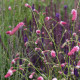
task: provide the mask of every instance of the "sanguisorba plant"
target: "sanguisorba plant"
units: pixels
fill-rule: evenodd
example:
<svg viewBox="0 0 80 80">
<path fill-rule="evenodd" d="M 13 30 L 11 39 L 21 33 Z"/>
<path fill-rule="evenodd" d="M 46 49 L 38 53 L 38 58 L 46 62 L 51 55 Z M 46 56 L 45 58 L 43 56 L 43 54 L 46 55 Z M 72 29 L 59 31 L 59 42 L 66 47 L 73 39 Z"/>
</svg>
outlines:
<svg viewBox="0 0 80 80">
<path fill-rule="evenodd" d="M 1 16 L 1 26 L 0 30 L 1 30 L 0 42 L 1 46 L 0 45 L 1 51 L 1 57 L 2 61 L 0 61 L 1 69 L 0 73 L 1 80 L 79 80 L 80 78 L 80 28 L 78 14 L 79 1 L 78 0 L 77 7 L 78 8 L 71 9 L 71 7 L 69 12 L 68 8 L 69 9 L 68 5 L 65 5 L 64 4 L 64 3 L 68 2 L 65 0 L 64 2 L 60 0 L 60 1 L 51 0 L 47 2 L 47 0 L 37 1 L 35 0 L 31 1 L 31 0 L 26 2 L 26 0 L 17 0 L 13 1 L 5 0 L 3 1 L 2 2 L 2 7 L 0 8 Z M 63 4 L 64 5 L 64 7 L 64 9 L 60 8 Z M 59 9 L 62 9 L 62 12 L 60 12 L 61 10 Z"/>
</svg>

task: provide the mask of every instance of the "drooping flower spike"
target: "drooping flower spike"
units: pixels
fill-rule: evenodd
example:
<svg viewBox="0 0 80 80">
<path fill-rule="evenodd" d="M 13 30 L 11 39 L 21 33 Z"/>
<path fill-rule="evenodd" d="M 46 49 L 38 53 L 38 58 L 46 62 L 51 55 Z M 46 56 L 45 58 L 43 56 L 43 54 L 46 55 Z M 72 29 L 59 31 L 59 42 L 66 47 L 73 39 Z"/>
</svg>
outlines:
<svg viewBox="0 0 80 80">
<path fill-rule="evenodd" d="M 23 70 L 22 65 L 19 65 L 19 69 L 23 71 L 24 71 L 24 68 Z"/>
<path fill-rule="evenodd" d="M 50 51 L 48 50 L 44 50 L 46 51 L 42 51 L 42 54 L 47 53 Z"/>
<path fill-rule="evenodd" d="M 31 6 L 27 3 L 26 2 L 25 7 L 31 8 Z"/>
<path fill-rule="evenodd" d="M 36 79 L 38 80 L 44 80 L 42 76 L 41 76 Z"/>
<path fill-rule="evenodd" d="M 80 67 L 80 60 L 79 60 L 76 67 L 78 70 Z"/>
<path fill-rule="evenodd" d="M 48 21 L 53 18 L 50 17 L 46 17 L 45 20 L 46 21 Z"/>
<path fill-rule="evenodd" d="M 6 34 L 13 35 L 17 30 L 18 32 L 18 29 L 22 27 L 23 25 L 24 27 L 24 23 L 22 22 L 21 22 L 11 31 L 7 31 Z"/>
<path fill-rule="evenodd" d="M 77 18 L 77 10 L 73 9 L 72 10 L 71 12 L 72 16 L 72 21 L 75 21 Z"/>
<path fill-rule="evenodd" d="M 59 24 L 61 24 L 63 26 L 67 24 L 66 22 L 62 21 L 60 21 Z"/>
<path fill-rule="evenodd" d="M 62 63 L 61 66 L 62 67 L 66 67 L 64 66 L 68 63 L 64 62 L 66 63 Z"/>
<path fill-rule="evenodd" d="M 38 44 L 39 40 L 40 41 L 38 37 L 37 40 L 36 39 L 35 44 Z"/>
<path fill-rule="evenodd" d="M 51 56 L 54 58 L 56 55 L 55 51 L 53 49 L 51 52 Z"/>
<path fill-rule="evenodd" d="M 59 75 L 60 74 L 64 73 L 62 71 L 58 71 Z"/>
<path fill-rule="evenodd" d="M 68 56 L 70 56 L 74 54 L 74 53 L 79 51 L 79 47 L 77 46 L 73 47 L 73 48 L 68 54 Z"/>
<path fill-rule="evenodd" d="M 33 77 L 33 75 L 30 75 L 29 78 L 32 79 Z"/>
<path fill-rule="evenodd" d="M 32 6 L 32 11 L 37 13 L 38 14 L 39 14 L 38 10 L 35 9 L 34 4 Z"/>
<path fill-rule="evenodd" d="M 36 46 L 35 51 L 40 51 L 41 49 L 42 48 L 37 48 Z"/>
<path fill-rule="evenodd" d="M 26 29 L 28 28 L 24 28 L 24 31 L 28 30 Z"/>
<path fill-rule="evenodd" d="M 38 14 L 40 13 L 35 9 L 32 10 Z"/>
<path fill-rule="evenodd" d="M 11 63 L 11 64 L 15 64 L 15 63 L 19 58 L 18 56 L 17 58 L 13 59 Z"/>
<path fill-rule="evenodd" d="M 45 12 L 42 14 L 45 15 L 47 13 Z"/>
<path fill-rule="evenodd" d="M 29 77 L 31 79 L 32 79 L 35 73 L 36 72 L 32 72 Z"/>
<path fill-rule="evenodd" d="M 5 74 L 5 78 L 7 78 L 11 76 L 14 72 L 16 72 L 15 68 L 14 71 L 12 66 L 8 71 L 6 75 Z"/>
<path fill-rule="evenodd" d="M 17 52 L 16 57 L 19 57 L 19 53 L 18 54 Z"/>
</svg>

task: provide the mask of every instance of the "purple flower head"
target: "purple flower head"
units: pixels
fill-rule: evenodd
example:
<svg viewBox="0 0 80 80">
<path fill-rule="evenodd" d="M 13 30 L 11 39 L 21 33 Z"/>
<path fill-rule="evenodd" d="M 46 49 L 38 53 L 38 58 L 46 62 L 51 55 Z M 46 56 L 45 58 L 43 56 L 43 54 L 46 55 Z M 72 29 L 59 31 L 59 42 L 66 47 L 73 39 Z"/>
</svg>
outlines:
<svg viewBox="0 0 80 80">
<path fill-rule="evenodd" d="M 19 63 L 21 66 L 22 64 L 22 60 L 20 58 Z"/>
<path fill-rule="evenodd" d="M 79 77 L 78 70 L 74 68 L 74 75 L 77 77 Z"/>
<path fill-rule="evenodd" d="M 25 72 L 24 70 L 23 75 L 24 75 L 23 80 L 27 80 L 25 79 L 26 75 L 25 77 Z"/>
<path fill-rule="evenodd" d="M 24 36 L 24 42 L 27 42 L 28 40 L 26 33 Z"/>
<path fill-rule="evenodd" d="M 34 3 L 32 6 L 32 10 L 36 9 L 34 7 Z"/>
<path fill-rule="evenodd" d="M 68 68 L 65 68 L 64 74 L 68 75 L 67 74 L 68 72 Z"/>
<path fill-rule="evenodd" d="M 66 5 L 64 5 L 64 9 L 67 9 L 68 6 Z"/>
<path fill-rule="evenodd" d="M 32 31 L 31 24 L 31 20 L 30 22 L 29 29 L 31 33 Z"/>
<path fill-rule="evenodd" d="M 56 13 L 56 17 L 59 18 L 60 14 L 58 13 Z"/>
<path fill-rule="evenodd" d="M 47 53 L 44 55 L 47 56 Z"/>
<path fill-rule="evenodd" d="M 42 38 L 42 44 L 44 42 L 44 38 Z M 45 34 L 41 34 L 42 37 L 44 37 L 44 35 Z M 41 32 L 42 33 L 42 29 Z"/>
</svg>

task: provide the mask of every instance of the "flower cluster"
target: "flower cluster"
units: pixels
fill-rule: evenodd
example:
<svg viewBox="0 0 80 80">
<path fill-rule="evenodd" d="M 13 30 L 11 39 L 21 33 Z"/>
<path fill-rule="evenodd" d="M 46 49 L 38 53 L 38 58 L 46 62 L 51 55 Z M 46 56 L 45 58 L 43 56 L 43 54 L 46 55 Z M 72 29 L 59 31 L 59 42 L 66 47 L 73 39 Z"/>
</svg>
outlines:
<svg viewBox="0 0 80 80">
<path fill-rule="evenodd" d="M 74 55 L 76 51 L 77 53 L 79 51 L 79 47 L 77 46 L 73 47 L 73 48 L 68 54 L 68 56 Z"/>
<path fill-rule="evenodd" d="M 19 31 L 17 30 L 25 25 L 23 24 L 25 23 L 21 22 L 11 31 L 7 31 L 6 34 L 12 35 L 17 31 Z"/>
<path fill-rule="evenodd" d="M 61 13 L 57 13 L 56 6 L 55 4 L 54 7 L 55 14 L 53 14 L 52 4 L 52 0 L 51 0 L 51 4 L 48 8 L 47 6 L 44 13 L 42 13 L 40 11 L 40 6 L 38 11 L 35 7 L 33 3 L 32 6 L 27 3 L 24 4 L 25 9 L 29 10 L 32 18 L 31 19 L 29 24 L 29 21 L 27 22 L 26 18 L 15 27 L 11 30 L 6 32 L 7 35 L 6 36 L 10 35 L 9 37 L 13 36 L 11 35 L 14 35 L 16 39 L 20 39 L 15 42 L 17 42 L 15 46 L 17 48 L 18 42 L 19 44 L 18 49 L 15 50 L 23 49 L 22 50 L 20 50 L 20 54 L 22 55 L 16 54 L 16 58 L 13 58 L 11 62 L 11 66 L 17 66 L 18 66 L 17 70 L 20 71 L 23 76 L 24 80 L 26 79 L 26 71 L 30 74 L 28 75 L 27 79 L 40 80 L 57 80 L 60 78 L 61 80 L 65 80 L 68 79 L 68 75 L 73 80 L 73 79 L 76 75 L 77 78 L 79 75 L 80 64 L 80 60 L 78 57 L 76 61 L 76 57 L 80 55 L 80 54 L 77 55 L 78 52 L 79 54 L 80 46 L 80 38 L 78 35 L 79 32 L 80 34 L 80 30 L 77 30 L 77 29 L 73 27 L 77 25 L 76 23 L 77 17 L 77 9 L 72 9 L 71 12 L 72 18 L 71 22 L 69 22 L 70 20 L 66 17 L 68 16 L 67 11 L 67 7 L 69 6 L 65 5 L 64 8 L 64 18 L 60 18 L 63 17 L 63 16 L 59 14 Z M 16 72 L 16 69 L 14 69 L 11 67 L 8 71 L 6 75 L 3 77 L 7 78 L 13 75 L 14 72 Z M 13 7 L 9 6 L 8 9 L 9 12 L 11 12 Z M 7 53 L 8 52 L 3 43 L 2 42 L 1 43 L 4 48 L 4 51 L 5 49 Z M 10 44 L 8 44 L 12 47 L 15 47 L 14 46 L 12 43 Z M 11 29 L 12 27 L 10 26 L 7 28 Z M 18 32 L 18 35 L 14 34 L 17 32 Z M 22 31 L 17 31 L 20 29 Z M 41 18 L 40 19 L 40 20 L 37 19 Z M 15 55 L 12 56 L 15 57 Z M 14 51 L 14 48 L 13 49 Z M 14 67 L 15 68 L 17 67 Z M 1 39 L 0 40 L 1 41 Z"/>
</svg>

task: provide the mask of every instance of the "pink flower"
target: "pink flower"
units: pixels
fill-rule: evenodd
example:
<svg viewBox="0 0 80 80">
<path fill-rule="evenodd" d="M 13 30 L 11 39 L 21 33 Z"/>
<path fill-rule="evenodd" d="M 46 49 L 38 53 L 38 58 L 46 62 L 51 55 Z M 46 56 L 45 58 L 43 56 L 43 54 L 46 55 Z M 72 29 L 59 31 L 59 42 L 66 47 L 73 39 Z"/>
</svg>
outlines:
<svg viewBox="0 0 80 80">
<path fill-rule="evenodd" d="M 72 10 L 71 12 L 72 16 L 72 21 L 75 21 L 77 18 L 77 10 L 73 9 Z"/>
<path fill-rule="evenodd" d="M 44 34 L 44 32 L 41 33 Z"/>
<path fill-rule="evenodd" d="M 51 52 L 51 56 L 54 58 L 56 55 L 55 51 L 53 49 Z"/>
<path fill-rule="evenodd" d="M 53 78 L 52 80 L 57 80 L 57 78 Z"/>
<path fill-rule="evenodd" d="M 39 34 L 42 32 L 40 30 L 36 30 L 36 33 Z"/>
<path fill-rule="evenodd" d="M 49 50 L 44 50 L 46 51 L 42 51 L 42 54 L 49 52 Z"/>
<path fill-rule="evenodd" d="M 38 80 L 44 80 L 42 76 L 41 76 L 36 79 Z"/>
<path fill-rule="evenodd" d="M 61 67 L 66 67 L 64 66 L 68 63 L 63 63 L 62 62 Z"/>
<path fill-rule="evenodd" d="M 74 75 L 74 71 L 72 69 L 71 74 Z"/>
<path fill-rule="evenodd" d="M 49 19 L 53 19 L 50 17 L 46 17 L 45 20 L 46 21 L 51 20 Z"/>
<path fill-rule="evenodd" d="M 18 57 L 14 59 L 16 61 L 20 58 Z"/>
<path fill-rule="evenodd" d="M 11 10 L 11 6 L 9 6 L 8 8 L 9 12 Z"/>
<path fill-rule="evenodd" d="M 48 60 L 44 59 L 44 63 L 48 62 L 46 61 Z"/>
<path fill-rule="evenodd" d="M 23 25 L 24 27 L 24 23 L 22 22 L 21 22 L 11 31 L 7 31 L 6 34 L 13 35 L 17 30 L 18 32 L 18 29 L 22 27 Z"/>
<path fill-rule="evenodd" d="M 47 13 L 45 12 L 42 14 L 45 15 Z"/>
<path fill-rule="evenodd" d="M 76 67 L 78 70 L 80 67 L 80 60 L 79 60 Z"/>
<path fill-rule="evenodd" d="M 74 54 L 74 53 L 79 51 L 79 47 L 77 46 L 73 47 L 73 48 L 68 54 L 68 56 L 70 56 Z"/>
<path fill-rule="evenodd" d="M 39 40 L 39 38 L 38 38 L 35 43 L 36 44 L 38 44 Z"/>
<path fill-rule="evenodd" d="M 58 71 L 58 73 L 62 74 L 62 71 Z"/>
<path fill-rule="evenodd" d="M 31 66 L 30 62 L 29 64 L 28 62 L 28 67 Z"/>
<path fill-rule="evenodd" d="M 23 71 L 25 70 L 22 68 L 18 68 Z"/>
<path fill-rule="evenodd" d="M 28 43 L 29 42 L 25 42 L 24 45 L 26 47 Z"/>
<path fill-rule="evenodd" d="M 24 57 L 23 61 L 25 62 L 26 60 Z"/>
<path fill-rule="evenodd" d="M 29 78 L 32 79 L 33 77 L 33 75 L 30 75 Z"/>
<path fill-rule="evenodd" d="M 32 72 L 31 75 L 34 75 L 35 73 L 36 72 Z"/>
<path fill-rule="evenodd" d="M 24 69 L 20 67 L 22 67 L 22 65 L 19 65 L 19 69 L 23 71 L 24 71 Z"/>
<path fill-rule="evenodd" d="M 11 76 L 14 72 L 16 72 L 15 68 L 14 70 L 12 70 L 13 68 L 12 66 L 8 71 L 6 75 L 5 74 L 5 78 L 7 78 Z"/>
<path fill-rule="evenodd" d="M 29 78 L 32 79 L 35 73 L 34 71 L 32 74 L 31 72 L 31 76 L 30 74 Z"/>
<path fill-rule="evenodd" d="M 40 48 L 35 48 L 35 51 L 40 51 L 42 49 Z"/>
<path fill-rule="evenodd" d="M 76 35 L 76 33 L 73 33 L 74 38 Z"/>
<path fill-rule="evenodd" d="M 31 8 L 31 6 L 27 3 L 26 2 L 25 7 Z"/>
<path fill-rule="evenodd" d="M 79 47 L 80 46 L 80 42 L 78 42 Z"/>
<path fill-rule="evenodd" d="M 71 72 L 71 74 L 74 75 L 74 69 L 72 67 Z"/>
<path fill-rule="evenodd" d="M 13 59 L 11 63 L 11 64 L 15 64 L 15 63 L 19 58 L 18 56 L 17 58 Z"/>
<path fill-rule="evenodd" d="M 16 56 L 17 58 L 19 55 L 19 53 L 17 53 Z"/>
<path fill-rule="evenodd" d="M 32 10 L 38 14 L 40 13 L 35 9 Z"/>
<path fill-rule="evenodd" d="M 66 22 L 62 21 L 58 22 L 63 26 L 67 24 Z"/>
<path fill-rule="evenodd" d="M 11 63 L 11 64 L 15 64 L 16 61 L 13 59 Z"/>
<path fill-rule="evenodd" d="M 28 29 L 26 28 L 23 30 L 26 31 Z"/>
<path fill-rule="evenodd" d="M 53 45 L 53 42 L 48 43 L 51 45 Z"/>
</svg>

